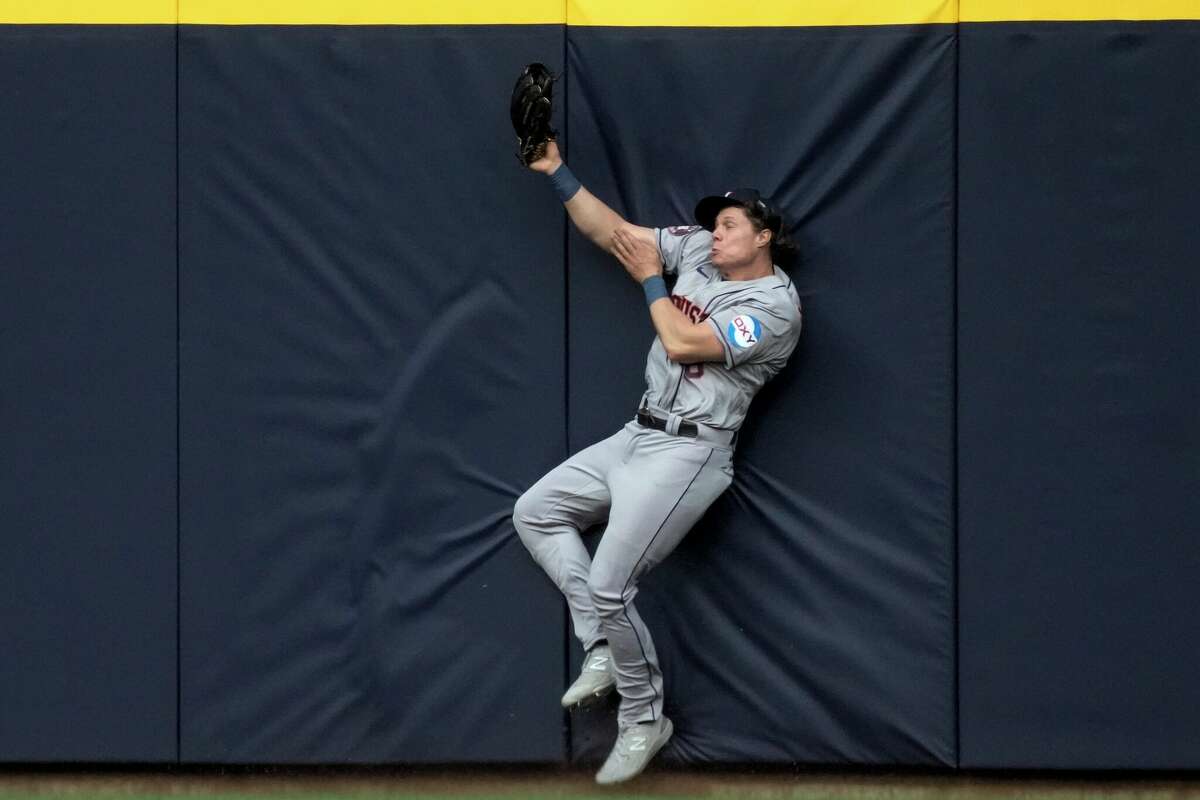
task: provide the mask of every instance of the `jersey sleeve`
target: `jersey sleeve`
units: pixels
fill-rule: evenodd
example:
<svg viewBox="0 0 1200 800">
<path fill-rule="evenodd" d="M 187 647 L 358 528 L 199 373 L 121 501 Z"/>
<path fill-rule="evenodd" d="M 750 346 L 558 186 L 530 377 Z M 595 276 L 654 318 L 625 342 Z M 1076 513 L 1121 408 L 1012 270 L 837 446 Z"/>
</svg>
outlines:
<svg viewBox="0 0 1200 800">
<path fill-rule="evenodd" d="M 801 323 L 799 309 L 791 309 L 778 303 L 763 302 L 756 297 L 713 313 L 707 320 L 715 329 L 725 354 L 724 362 L 727 369 L 746 363 L 767 363 L 778 360 L 780 368 L 794 350 L 799 339 Z"/>
<path fill-rule="evenodd" d="M 653 228 L 656 243 L 666 272 L 670 274 L 681 274 L 700 267 L 709 261 L 712 244 L 712 234 L 700 225 Z"/>
</svg>

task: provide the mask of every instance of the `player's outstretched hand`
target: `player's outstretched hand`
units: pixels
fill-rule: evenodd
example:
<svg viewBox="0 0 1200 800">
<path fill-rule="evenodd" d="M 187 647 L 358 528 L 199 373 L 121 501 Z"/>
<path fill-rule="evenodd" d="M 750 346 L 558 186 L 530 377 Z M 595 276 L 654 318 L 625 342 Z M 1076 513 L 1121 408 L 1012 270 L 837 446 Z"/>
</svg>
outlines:
<svg viewBox="0 0 1200 800">
<path fill-rule="evenodd" d="M 662 263 L 658 250 L 653 243 L 641 237 L 630 226 L 615 228 L 612 237 L 611 251 L 624 267 L 632 279 L 639 283 L 652 276 L 661 274 Z"/>
<path fill-rule="evenodd" d="M 545 152 L 542 157 L 530 163 L 529 168 L 535 171 L 547 174 L 554 172 L 562 163 L 561 157 L 555 141 L 552 139 L 545 142 Z"/>
</svg>

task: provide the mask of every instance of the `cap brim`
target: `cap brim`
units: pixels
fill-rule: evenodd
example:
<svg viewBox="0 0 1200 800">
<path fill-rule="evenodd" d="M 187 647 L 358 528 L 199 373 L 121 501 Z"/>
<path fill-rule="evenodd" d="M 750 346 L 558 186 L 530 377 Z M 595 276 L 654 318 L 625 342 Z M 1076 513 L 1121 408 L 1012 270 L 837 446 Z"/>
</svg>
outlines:
<svg viewBox="0 0 1200 800">
<path fill-rule="evenodd" d="M 732 206 L 743 206 L 742 201 L 729 196 L 709 196 L 701 199 L 695 208 L 694 215 L 696 222 L 711 232 L 714 228 L 717 215 L 725 208 Z"/>
</svg>

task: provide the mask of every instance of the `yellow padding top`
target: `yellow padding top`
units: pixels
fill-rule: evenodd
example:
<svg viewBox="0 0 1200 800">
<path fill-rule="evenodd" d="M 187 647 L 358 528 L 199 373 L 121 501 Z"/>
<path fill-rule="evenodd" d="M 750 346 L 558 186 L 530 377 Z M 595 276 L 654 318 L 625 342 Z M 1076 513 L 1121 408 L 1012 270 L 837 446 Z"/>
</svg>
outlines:
<svg viewBox="0 0 1200 800">
<path fill-rule="evenodd" d="M 960 21 L 967 22 L 1011 21 L 1055 21 L 1140 20 L 1189 20 L 1200 19 L 1200 0 L 960 0 Z"/>
<path fill-rule="evenodd" d="M 0 0 L 0 23 L 15 24 L 175 24 L 177 20 L 177 0 Z"/>
<path fill-rule="evenodd" d="M 0 0 L 0 24 L 225 24 L 300 25 L 567 24 L 580 26 L 711 27 L 790 27 L 1009 21 L 1200 20 L 1200 0 L 593 0 Z"/>
<path fill-rule="evenodd" d="M 796 27 L 934 23 L 953 23 L 957 21 L 957 0 L 749 0 L 592 0 L 567 0 L 567 21 L 569 25 L 592 26 Z"/>
<path fill-rule="evenodd" d="M 194 24 L 331 25 L 531 24 L 563 24 L 566 20 L 565 0 L 377 0 L 0 0 L 0 24 L 174 24 L 178 22 Z"/>
<path fill-rule="evenodd" d="M 565 8 L 563 0 L 180 0 L 180 22 L 199 24 L 249 24 L 302 25 L 314 24 L 371 25 L 499 24 L 564 24 Z"/>
</svg>

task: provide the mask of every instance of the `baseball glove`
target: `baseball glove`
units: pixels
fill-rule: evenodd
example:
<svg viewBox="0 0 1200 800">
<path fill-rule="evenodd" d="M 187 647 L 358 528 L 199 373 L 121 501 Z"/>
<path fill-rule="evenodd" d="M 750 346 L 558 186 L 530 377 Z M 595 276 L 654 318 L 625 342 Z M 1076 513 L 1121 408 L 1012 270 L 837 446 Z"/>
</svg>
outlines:
<svg viewBox="0 0 1200 800">
<path fill-rule="evenodd" d="M 525 67 L 515 84 L 510 104 L 510 114 L 513 126 L 518 138 L 517 158 L 526 167 L 544 155 L 546 142 L 554 137 L 557 132 L 550 125 L 552 109 L 552 93 L 555 77 L 543 64 L 534 62 Z"/>
</svg>

